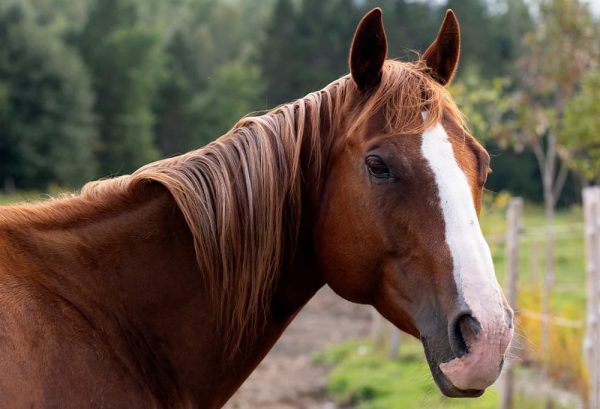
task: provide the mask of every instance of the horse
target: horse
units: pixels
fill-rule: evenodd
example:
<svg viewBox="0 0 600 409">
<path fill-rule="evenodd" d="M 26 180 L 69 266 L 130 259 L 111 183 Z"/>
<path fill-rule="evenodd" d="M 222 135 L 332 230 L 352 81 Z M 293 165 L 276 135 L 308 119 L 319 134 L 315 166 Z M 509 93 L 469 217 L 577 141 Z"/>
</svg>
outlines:
<svg viewBox="0 0 600 409">
<path fill-rule="evenodd" d="M 445 396 L 477 397 L 497 379 L 513 332 L 513 314 L 497 282 L 489 250 L 478 223 L 482 191 L 489 169 L 490 156 L 471 134 L 445 86 L 452 81 L 459 60 L 460 32 L 456 16 L 449 10 L 434 41 L 415 62 L 387 60 L 387 41 L 380 8 L 375 8 L 359 21 L 350 49 L 349 72 L 321 90 L 257 116 L 244 117 L 225 135 L 198 150 L 146 165 L 130 175 L 88 183 L 79 193 L 39 203 L 3 207 L 0 212 L 0 408 L 220 408 L 256 367 L 304 305 L 324 284 L 351 302 L 369 304 L 400 329 L 420 339 L 434 379 Z"/>
</svg>

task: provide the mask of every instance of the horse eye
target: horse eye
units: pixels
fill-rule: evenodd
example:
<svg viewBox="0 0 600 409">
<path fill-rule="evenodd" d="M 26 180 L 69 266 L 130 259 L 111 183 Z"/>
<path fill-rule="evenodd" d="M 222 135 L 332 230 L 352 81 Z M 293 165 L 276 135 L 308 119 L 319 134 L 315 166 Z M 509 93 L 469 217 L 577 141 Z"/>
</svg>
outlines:
<svg viewBox="0 0 600 409">
<path fill-rule="evenodd" d="M 371 175 L 378 178 L 386 178 L 390 176 L 389 168 L 383 160 L 379 156 L 371 155 L 366 158 L 365 162 L 368 168 Z"/>
</svg>

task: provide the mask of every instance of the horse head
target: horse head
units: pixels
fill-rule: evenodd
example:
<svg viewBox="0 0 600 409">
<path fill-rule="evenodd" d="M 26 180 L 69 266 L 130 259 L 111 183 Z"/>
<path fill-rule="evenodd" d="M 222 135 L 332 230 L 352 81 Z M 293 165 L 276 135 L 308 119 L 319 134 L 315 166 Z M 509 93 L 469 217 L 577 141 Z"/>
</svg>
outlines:
<svg viewBox="0 0 600 409">
<path fill-rule="evenodd" d="M 513 313 L 506 301 L 496 279 L 489 247 L 485 241 L 478 221 L 483 187 L 489 170 L 489 155 L 468 131 L 457 108 L 444 87 L 452 81 L 458 63 L 460 48 L 460 32 L 456 16 L 448 10 L 437 37 L 417 62 L 408 63 L 386 60 L 387 42 L 380 9 L 374 9 L 363 18 L 357 27 L 350 53 L 351 80 L 354 84 L 337 125 L 335 143 L 328 161 L 323 193 L 326 198 L 319 209 L 316 235 L 318 262 L 328 284 L 341 296 L 351 301 L 371 304 L 384 316 L 399 328 L 421 339 L 434 379 L 444 394 L 454 397 L 480 396 L 499 376 L 506 351 L 513 335 Z"/>
</svg>

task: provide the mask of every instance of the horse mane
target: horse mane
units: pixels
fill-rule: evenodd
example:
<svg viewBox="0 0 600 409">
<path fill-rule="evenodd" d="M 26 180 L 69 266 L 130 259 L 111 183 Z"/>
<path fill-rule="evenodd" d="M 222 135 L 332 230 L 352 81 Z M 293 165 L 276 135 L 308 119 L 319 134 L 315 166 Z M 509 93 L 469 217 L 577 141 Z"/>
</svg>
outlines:
<svg viewBox="0 0 600 409">
<path fill-rule="evenodd" d="M 227 133 L 206 146 L 182 155 L 148 164 L 131 175 L 88 183 L 81 191 L 81 202 L 72 201 L 70 206 L 108 202 L 116 197 L 123 197 L 139 184 L 153 181 L 164 185 L 172 195 L 193 235 L 197 262 L 205 280 L 209 298 L 227 343 L 225 353 L 232 353 L 261 331 L 269 306 L 270 296 L 282 268 L 293 251 L 300 223 L 303 181 L 317 184 L 323 169 L 324 145 L 334 144 L 339 132 L 349 137 L 376 114 L 383 114 L 389 131 L 404 134 L 419 134 L 440 121 L 445 112 L 463 124 L 460 113 L 446 90 L 431 78 L 428 68 L 420 61 L 409 63 L 386 61 L 379 86 L 356 103 L 357 89 L 348 74 L 319 91 L 274 109 L 261 116 L 244 117 Z M 300 153 L 310 161 L 310 175 L 304 174 Z M 67 203 L 60 201 L 61 215 Z M 422 115 L 424 110 L 430 112 L 424 119 Z"/>
</svg>

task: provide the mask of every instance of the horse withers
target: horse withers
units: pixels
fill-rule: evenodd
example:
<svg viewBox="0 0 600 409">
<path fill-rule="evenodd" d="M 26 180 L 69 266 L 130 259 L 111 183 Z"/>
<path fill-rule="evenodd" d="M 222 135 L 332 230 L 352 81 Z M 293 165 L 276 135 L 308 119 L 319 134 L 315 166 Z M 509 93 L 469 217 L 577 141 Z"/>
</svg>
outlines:
<svg viewBox="0 0 600 409">
<path fill-rule="evenodd" d="M 496 281 L 490 254 L 478 222 L 482 190 L 489 168 L 489 155 L 469 133 L 458 110 L 444 86 L 451 81 L 457 67 L 460 46 L 459 27 L 454 14 L 449 11 L 434 42 L 417 62 L 408 63 L 386 60 L 387 46 L 380 9 L 373 9 L 358 25 L 350 53 L 350 73 L 321 90 L 260 116 L 241 119 L 232 130 L 209 145 L 181 156 L 149 164 L 128 176 L 90 183 L 79 194 L 35 205 L 5 207 L 0 210 L 0 407 L 15 408 L 215 408 L 223 405 L 266 354 L 298 312 L 325 283 L 350 301 L 372 304 L 397 327 L 421 339 L 434 378 L 444 394 L 455 397 L 477 397 L 496 380 L 513 333 L 511 312 Z"/>
</svg>

